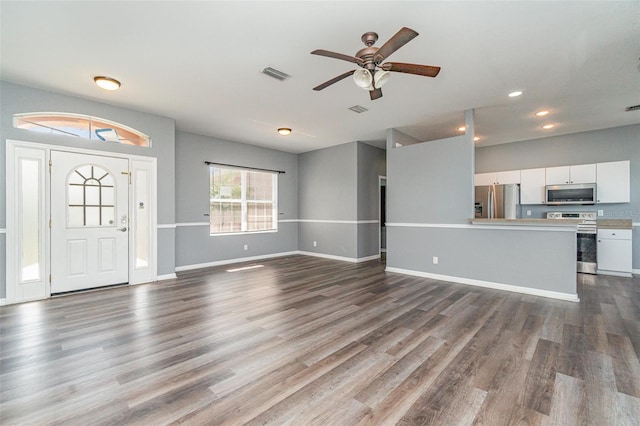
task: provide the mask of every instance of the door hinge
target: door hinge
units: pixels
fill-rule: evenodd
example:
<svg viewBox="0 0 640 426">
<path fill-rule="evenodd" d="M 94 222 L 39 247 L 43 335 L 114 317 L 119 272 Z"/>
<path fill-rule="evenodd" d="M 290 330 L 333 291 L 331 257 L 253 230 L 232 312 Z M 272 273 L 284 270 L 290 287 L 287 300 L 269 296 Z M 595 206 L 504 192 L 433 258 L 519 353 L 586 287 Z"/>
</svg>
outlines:
<svg viewBox="0 0 640 426">
<path fill-rule="evenodd" d="M 49 163 L 49 173 L 51 173 L 52 169 L 52 161 L 50 158 Z"/>
<path fill-rule="evenodd" d="M 53 282 L 52 281 L 52 276 L 53 275 L 49 274 L 49 283 Z"/>
<path fill-rule="evenodd" d="M 49 228 L 53 227 L 52 226 L 52 222 L 50 218 L 49 220 Z"/>
</svg>

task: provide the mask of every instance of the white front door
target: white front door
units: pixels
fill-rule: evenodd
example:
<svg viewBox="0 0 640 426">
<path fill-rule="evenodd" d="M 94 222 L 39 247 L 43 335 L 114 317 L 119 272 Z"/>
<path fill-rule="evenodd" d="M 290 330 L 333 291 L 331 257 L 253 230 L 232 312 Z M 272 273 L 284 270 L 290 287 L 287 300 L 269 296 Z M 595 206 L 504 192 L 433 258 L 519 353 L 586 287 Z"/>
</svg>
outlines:
<svg viewBox="0 0 640 426">
<path fill-rule="evenodd" d="M 51 294 L 123 283 L 128 283 L 129 193 L 129 168 L 127 159 L 56 151 L 51 150 Z"/>
</svg>

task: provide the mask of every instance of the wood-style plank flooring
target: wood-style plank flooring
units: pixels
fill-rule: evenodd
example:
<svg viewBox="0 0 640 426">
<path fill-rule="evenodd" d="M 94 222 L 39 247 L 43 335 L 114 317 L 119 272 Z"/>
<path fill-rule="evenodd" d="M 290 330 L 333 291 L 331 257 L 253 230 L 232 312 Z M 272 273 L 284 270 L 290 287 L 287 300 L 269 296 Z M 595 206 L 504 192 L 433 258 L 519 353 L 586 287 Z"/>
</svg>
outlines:
<svg viewBox="0 0 640 426">
<path fill-rule="evenodd" d="M 0 423 L 4 425 L 197 424 L 385 425 L 390 424 L 481 425 L 636 425 L 640 423 L 640 279 L 579 275 L 580 304 L 387 273 L 380 261 L 355 264 L 302 256 L 294 256 L 260 262 L 263 267 L 231 273 L 222 267 L 179 274 L 177 280 L 84 293 L 0 308 Z"/>
</svg>

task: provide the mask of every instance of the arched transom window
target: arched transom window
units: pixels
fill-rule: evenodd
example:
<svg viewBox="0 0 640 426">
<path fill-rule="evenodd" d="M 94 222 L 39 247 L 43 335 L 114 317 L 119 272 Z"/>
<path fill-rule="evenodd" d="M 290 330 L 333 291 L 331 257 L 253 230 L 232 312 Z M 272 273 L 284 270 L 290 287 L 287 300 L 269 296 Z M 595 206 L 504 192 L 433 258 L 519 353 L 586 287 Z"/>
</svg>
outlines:
<svg viewBox="0 0 640 426">
<path fill-rule="evenodd" d="M 149 147 L 151 146 L 151 140 L 149 136 L 139 131 L 119 123 L 96 117 L 67 113 L 23 113 L 14 115 L 14 127 L 42 133 L 57 134 L 77 137 L 107 142 Z"/>
</svg>

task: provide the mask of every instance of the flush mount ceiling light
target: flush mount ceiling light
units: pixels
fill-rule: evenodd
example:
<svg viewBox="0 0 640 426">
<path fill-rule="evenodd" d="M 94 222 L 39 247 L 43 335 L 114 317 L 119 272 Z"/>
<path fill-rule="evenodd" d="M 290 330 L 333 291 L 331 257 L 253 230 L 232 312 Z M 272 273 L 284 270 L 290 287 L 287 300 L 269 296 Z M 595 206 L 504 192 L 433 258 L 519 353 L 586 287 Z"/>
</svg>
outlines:
<svg viewBox="0 0 640 426">
<path fill-rule="evenodd" d="M 543 129 L 548 130 L 553 128 L 556 126 L 553 124 L 547 124 L 542 126 Z"/>
<path fill-rule="evenodd" d="M 514 91 L 510 93 L 507 95 L 511 98 L 513 98 L 521 96 L 524 93 L 521 91 Z"/>
<path fill-rule="evenodd" d="M 103 76 L 94 76 L 94 82 L 102 89 L 110 91 L 114 91 L 120 88 L 121 84 L 118 80 L 109 77 Z"/>
<path fill-rule="evenodd" d="M 290 135 L 292 131 L 291 128 L 278 128 L 277 131 L 280 135 L 286 136 Z"/>
<path fill-rule="evenodd" d="M 547 116 L 550 112 L 549 110 L 542 110 L 535 113 L 536 116 L 541 117 Z"/>
</svg>

